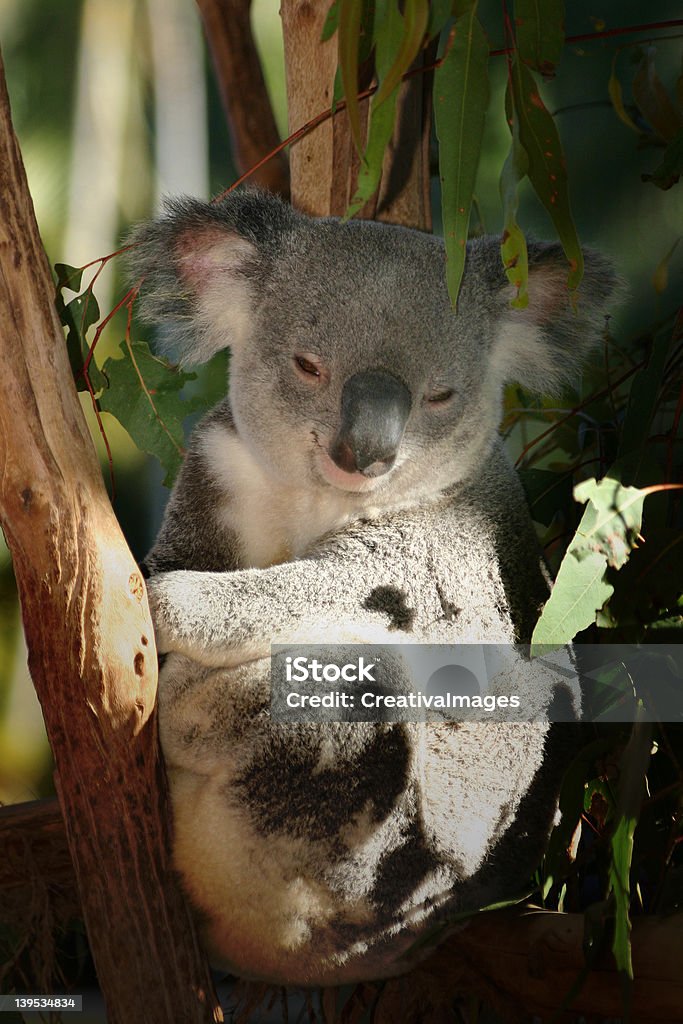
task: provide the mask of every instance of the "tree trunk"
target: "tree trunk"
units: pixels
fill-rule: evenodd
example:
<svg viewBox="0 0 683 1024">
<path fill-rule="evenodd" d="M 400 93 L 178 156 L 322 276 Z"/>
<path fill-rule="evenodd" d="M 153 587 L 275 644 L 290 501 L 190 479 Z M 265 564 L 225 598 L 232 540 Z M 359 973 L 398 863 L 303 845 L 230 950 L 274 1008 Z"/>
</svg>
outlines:
<svg viewBox="0 0 683 1024">
<path fill-rule="evenodd" d="M 13 560 L 29 654 L 29 663 L 55 760 L 55 780 L 88 936 L 111 1023 L 222 1020 L 212 989 L 209 971 L 197 945 L 188 908 L 174 881 L 170 860 L 164 780 L 157 748 L 155 706 L 157 674 L 155 644 L 143 582 L 112 512 L 72 379 L 63 333 L 55 312 L 51 278 L 37 227 L 18 146 L 13 132 L 3 67 L 0 59 L 0 208 L 3 212 L 0 251 L 0 518 Z"/>
<path fill-rule="evenodd" d="M 367 203 L 361 213 L 363 217 L 401 224 L 423 230 L 431 230 L 431 210 L 429 188 L 429 142 L 431 111 L 431 75 L 417 74 L 403 83 L 397 106 L 397 126 L 385 157 L 378 195 Z M 285 49 L 285 67 L 288 101 L 289 130 L 291 134 L 331 106 L 337 60 L 336 36 L 324 43 L 319 42 L 329 5 L 308 0 L 282 0 L 281 9 Z M 290 183 L 292 204 L 298 209 L 315 216 L 342 216 L 355 192 L 360 160 L 353 146 L 346 112 L 342 110 L 290 148 Z M 434 47 L 418 58 L 415 64 L 429 64 L 433 59 Z M 367 122 L 369 98 L 360 103 L 362 124 Z"/>
</svg>

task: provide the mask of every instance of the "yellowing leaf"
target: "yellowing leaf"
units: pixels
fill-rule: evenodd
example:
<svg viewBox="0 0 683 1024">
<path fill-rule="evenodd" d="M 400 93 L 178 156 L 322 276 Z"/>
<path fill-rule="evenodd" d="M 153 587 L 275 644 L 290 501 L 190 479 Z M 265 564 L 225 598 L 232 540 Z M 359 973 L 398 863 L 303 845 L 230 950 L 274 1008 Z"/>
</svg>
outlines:
<svg viewBox="0 0 683 1024">
<path fill-rule="evenodd" d="M 519 120 L 513 116 L 511 125 L 512 135 L 511 147 L 502 169 L 499 187 L 504 211 L 504 228 L 501 245 L 501 255 L 507 278 L 515 288 L 516 294 L 511 304 L 516 308 L 525 308 L 528 304 L 528 257 L 526 240 L 517 222 L 518 199 L 518 185 L 528 172 L 529 163 L 527 154 L 519 141 Z"/>
<path fill-rule="evenodd" d="M 617 115 L 622 122 L 639 136 L 643 134 L 629 115 L 624 107 L 622 87 L 616 73 L 616 62 L 619 54 L 618 50 L 613 59 L 612 64 L 610 77 L 608 83 L 608 91 L 612 104 Z"/>
</svg>

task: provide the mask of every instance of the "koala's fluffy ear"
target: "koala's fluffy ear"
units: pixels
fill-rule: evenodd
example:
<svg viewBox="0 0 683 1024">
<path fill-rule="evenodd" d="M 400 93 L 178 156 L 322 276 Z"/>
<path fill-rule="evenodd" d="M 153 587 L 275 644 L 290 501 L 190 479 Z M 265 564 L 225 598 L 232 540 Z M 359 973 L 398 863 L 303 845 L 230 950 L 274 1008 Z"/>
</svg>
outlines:
<svg viewBox="0 0 683 1024">
<path fill-rule="evenodd" d="M 500 239 L 482 239 L 478 244 L 483 250 L 476 255 L 484 258 L 490 270 L 495 260 L 495 300 L 498 307 L 498 323 L 492 351 L 493 365 L 501 382 L 514 381 L 534 390 L 550 393 L 575 380 L 588 355 L 602 336 L 610 301 L 615 299 L 620 289 L 620 282 L 609 260 L 598 252 L 584 249 L 584 276 L 578 289 L 572 293 L 567 287 L 568 263 L 560 244 L 530 241 L 528 245 L 529 266 L 528 307 L 516 310 L 509 305 L 515 290 L 505 279 L 500 259 Z"/>
<path fill-rule="evenodd" d="M 143 278 L 136 309 L 143 320 L 168 326 L 161 346 L 176 353 L 184 364 L 204 362 L 223 348 L 241 346 L 249 338 L 260 288 L 267 277 L 284 239 L 294 225 L 297 215 L 282 201 L 264 192 L 247 190 L 230 194 L 219 203 L 211 204 L 187 197 L 166 199 L 162 217 L 137 226 L 127 241 L 131 247 L 127 256 L 129 276 L 133 284 Z"/>
</svg>

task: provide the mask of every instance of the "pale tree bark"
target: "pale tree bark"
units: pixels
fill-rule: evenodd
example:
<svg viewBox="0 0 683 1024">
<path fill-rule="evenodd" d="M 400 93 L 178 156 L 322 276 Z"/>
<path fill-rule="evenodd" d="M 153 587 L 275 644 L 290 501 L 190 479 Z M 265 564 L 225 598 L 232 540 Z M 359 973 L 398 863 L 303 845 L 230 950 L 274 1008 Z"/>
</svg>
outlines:
<svg viewBox="0 0 683 1024">
<path fill-rule="evenodd" d="M 432 222 L 429 189 L 429 138 L 431 91 L 429 75 L 415 74 L 402 85 L 397 106 L 397 125 L 385 158 L 378 195 L 367 203 L 361 212 L 362 216 L 430 231 Z M 289 129 L 292 133 L 331 106 L 337 59 L 336 36 L 324 43 L 319 42 L 329 4 L 306 0 L 282 0 L 281 9 L 284 33 Z M 355 191 L 360 160 L 352 144 L 346 112 L 342 110 L 291 148 L 290 155 L 291 199 L 295 207 L 315 216 L 339 216 L 344 213 Z M 433 47 L 417 58 L 416 65 L 431 63 L 435 52 Z M 362 124 L 366 125 L 370 100 L 366 99 L 360 103 Z M 370 84 L 369 80 L 360 82 L 363 87 Z"/>
<path fill-rule="evenodd" d="M 201 1022 L 222 1019 L 213 993 L 209 971 L 197 944 L 188 908 L 174 880 L 170 858 L 164 780 L 157 748 L 155 706 L 157 676 L 156 653 L 144 584 L 111 509 L 74 386 L 61 327 L 55 313 L 52 282 L 36 224 L 18 144 L 13 132 L 3 68 L 0 60 L 0 452 L 0 519 L 12 557 L 20 598 L 31 673 L 42 708 L 55 763 L 55 780 L 82 911 L 111 1024 L 178 1021 Z"/>
</svg>

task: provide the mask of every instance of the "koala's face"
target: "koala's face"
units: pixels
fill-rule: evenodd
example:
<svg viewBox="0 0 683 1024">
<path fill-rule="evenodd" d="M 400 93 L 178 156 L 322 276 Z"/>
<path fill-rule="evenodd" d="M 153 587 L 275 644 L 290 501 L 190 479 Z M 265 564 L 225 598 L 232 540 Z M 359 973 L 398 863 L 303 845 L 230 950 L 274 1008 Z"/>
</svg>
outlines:
<svg viewBox="0 0 683 1024">
<path fill-rule="evenodd" d="M 254 309 L 253 342 L 233 347 L 229 396 L 239 432 L 273 475 L 315 486 L 360 493 L 421 482 L 449 482 L 461 478 L 494 437 L 497 424 L 500 387 L 490 387 L 485 371 L 491 340 L 485 323 L 491 312 L 481 309 L 482 322 L 472 345 L 467 317 L 454 315 L 444 282 L 442 243 L 430 236 L 374 224 L 306 221 L 274 266 Z"/>
<path fill-rule="evenodd" d="M 374 223 L 310 219 L 296 214 L 277 200 L 259 193 L 241 193 L 214 207 L 190 201 L 172 206 L 170 217 L 141 230 L 134 266 L 151 281 L 144 307 L 150 319 L 176 320 L 182 348 L 197 361 L 224 347 L 231 346 L 230 401 L 238 432 L 263 467 L 276 478 L 308 488 L 333 488 L 345 492 L 438 490 L 467 476 L 484 458 L 497 433 L 502 385 L 511 378 L 546 390 L 577 367 L 601 323 L 600 308 L 614 285 L 614 276 L 601 258 L 592 255 L 575 314 L 566 293 L 566 266 L 558 246 L 535 246 L 530 250 L 530 308 L 512 311 L 496 238 L 471 243 L 457 311 L 452 310 L 445 283 L 443 244 L 430 235 Z"/>
</svg>

